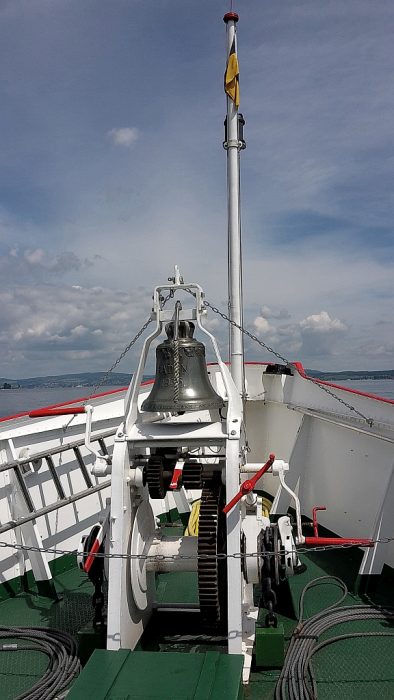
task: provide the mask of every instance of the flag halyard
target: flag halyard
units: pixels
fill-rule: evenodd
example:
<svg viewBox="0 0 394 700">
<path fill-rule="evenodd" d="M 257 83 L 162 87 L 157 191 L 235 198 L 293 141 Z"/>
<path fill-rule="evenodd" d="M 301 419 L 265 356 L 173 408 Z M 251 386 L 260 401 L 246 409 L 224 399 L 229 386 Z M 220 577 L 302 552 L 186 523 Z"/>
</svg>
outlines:
<svg viewBox="0 0 394 700">
<path fill-rule="evenodd" d="M 231 49 L 228 58 L 224 79 L 224 89 L 226 93 L 234 103 L 234 104 L 238 109 L 240 102 L 239 75 L 239 67 L 235 44 L 235 37 L 234 37 Z"/>
</svg>

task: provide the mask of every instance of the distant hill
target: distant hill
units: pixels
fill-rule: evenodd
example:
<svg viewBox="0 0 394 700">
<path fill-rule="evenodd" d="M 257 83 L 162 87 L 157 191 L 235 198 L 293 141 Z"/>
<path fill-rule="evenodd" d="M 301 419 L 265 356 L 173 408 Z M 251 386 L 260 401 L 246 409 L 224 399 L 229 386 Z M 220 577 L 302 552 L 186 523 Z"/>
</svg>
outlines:
<svg viewBox="0 0 394 700">
<path fill-rule="evenodd" d="M 0 389 L 23 388 L 34 388 L 41 387 L 45 388 L 68 387 L 93 387 L 97 386 L 106 373 L 104 372 L 88 372 L 86 373 L 78 373 L 21 379 L 13 379 L 0 377 Z M 342 381 L 351 379 L 356 380 L 369 380 L 390 379 L 394 380 L 394 370 L 323 372 L 307 368 L 306 373 L 310 376 L 330 381 Z M 126 386 L 131 382 L 132 374 L 113 372 L 102 386 Z M 145 375 L 144 380 L 153 378 L 153 375 Z"/>
<path fill-rule="evenodd" d="M 390 379 L 394 380 L 394 370 L 368 371 L 351 371 L 329 372 L 323 372 L 315 370 L 307 369 L 306 373 L 310 376 L 320 379 L 331 381 L 358 380 L 383 380 Z"/>
<path fill-rule="evenodd" d="M 44 387 L 48 388 L 61 387 L 95 387 L 101 380 L 105 376 L 106 372 L 89 372 L 85 373 L 78 373 L 21 379 L 0 378 L 0 388 L 6 389 L 19 387 L 22 388 L 31 388 Z M 109 385 L 114 386 L 125 386 L 129 384 L 133 375 L 131 374 L 112 372 L 102 387 Z M 145 380 L 150 377 L 144 377 Z"/>
</svg>

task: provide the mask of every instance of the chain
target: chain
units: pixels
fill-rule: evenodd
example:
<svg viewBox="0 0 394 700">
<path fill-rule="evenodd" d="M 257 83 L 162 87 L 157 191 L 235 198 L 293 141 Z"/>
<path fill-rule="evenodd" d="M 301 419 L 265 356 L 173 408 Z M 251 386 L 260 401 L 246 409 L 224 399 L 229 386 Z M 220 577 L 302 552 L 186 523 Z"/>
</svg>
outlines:
<svg viewBox="0 0 394 700">
<path fill-rule="evenodd" d="M 290 362 L 279 353 L 262 341 L 255 335 L 229 318 L 226 314 L 222 312 L 216 307 L 211 304 L 208 301 L 204 300 L 204 305 L 209 308 L 215 313 L 219 315 L 231 325 L 239 329 L 243 334 L 247 336 L 269 352 L 275 355 L 279 359 L 286 364 L 290 364 Z"/>
<path fill-rule="evenodd" d="M 103 583 L 103 576 L 99 575 L 101 576 L 95 580 L 94 585 L 95 589 L 92 598 L 92 606 L 94 610 L 93 627 L 95 628 L 100 627 L 104 625 L 104 619 L 103 610 L 105 602 L 104 594 L 102 589 Z"/>
<path fill-rule="evenodd" d="M 205 300 L 204 305 L 220 316 L 231 325 L 239 329 L 243 334 L 247 336 L 269 352 L 273 354 L 287 365 L 291 365 L 292 363 L 249 331 L 231 319 L 224 313 L 214 306 L 209 302 Z M 350 404 L 345 401 L 325 386 L 321 384 L 315 379 L 311 377 L 305 377 L 310 381 L 316 385 L 320 389 L 324 391 L 333 398 L 350 410 L 361 417 L 371 428 L 373 425 L 373 420 L 365 415 Z"/>
<path fill-rule="evenodd" d="M 94 388 L 89 396 L 85 400 L 83 405 L 86 405 L 87 403 L 106 382 L 108 378 L 113 371 L 137 341 L 144 332 L 151 322 L 153 320 L 149 317 L 134 337 L 128 344 L 105 374 L 100 380 Z"/>
<path fill-rule="evenodd" d="M 89 396 L 85 400 L 83 404 L 84 406 L 88 402 L 105 383 L 110 375 L 113 371 L 119 364 L 129 351 L 135 344 L 140 337 L 152 321 L 152 317 L 149 317 L 137 333 L 124 349 L 112 365 L 94 388 Z M 161 297 L 160 301 L 161 303 L 161 308 L 163 308 L 169 299 L 171 299 L 174 295 L 174 291 L 170 290 L 169 294 L 165 297 Z"/>
<path fill-rule="evenodd" d="M 328 387 L 321 384 L 316 379 L 308 377 L 309 381 L 311 381 L 322 390 L 326 392 L 329 395 L 334 398 L 340 403 L 353 412 L 365 420 L 369 427 L 373 427 L 374 421 L 355 408 L 355 407 L 345 401 L 340 397 L 330 390 Z"/>
<path fill-rule="evenodd" d="M 96 558 L 109 559 L 142 560 L 162 562 L 185 560 L 224 560 L 232 558 L 237 559 L 271 557 L 272 553 L 260 552 L 246 553 L 238 552 L 230 554 L 224 553 L 212 554 L 178 555 L 156 554 L 158 555 L 121 553 L 117 554 L 98 552 L 91 555 Z M 17 550 L 37 552 L 60 555 L 77 555 L 77 550 L 63 550 L 56 548 L 37 547 L 1 541 L 0 548 L 9 548 Z M 345 544 L 335 544 L 323 546 L 309 547 L 301 546 L 296 548 L 297 553 L 306 553 L 328 551 L 353 548 L 360 545 L 347 543 Z M 371 540 L 372 544 L 387 544 L 394 541 L 394 537 Z M 284 550 L 279 550 L 279 554 L 285 554 Z"/>
</svg>

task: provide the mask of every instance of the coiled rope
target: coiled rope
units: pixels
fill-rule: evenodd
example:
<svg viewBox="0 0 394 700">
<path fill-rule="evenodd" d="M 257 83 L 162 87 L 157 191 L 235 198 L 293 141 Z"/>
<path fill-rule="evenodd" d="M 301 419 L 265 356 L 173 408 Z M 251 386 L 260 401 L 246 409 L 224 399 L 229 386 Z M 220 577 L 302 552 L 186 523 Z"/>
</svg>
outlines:
<svg viewBox="0 0 394 700">
<path fill-rule="evenodd" d="M 394 622 L 394 608 L 390 608 L 368 605 L 354 605 L 338 607 L 345 599 L 348 592 L 346 585 L 342 580 L 334 576 L 323 576 L 310 581 L 303 589 L 299 605 L 299 620 L 290 642 L 284 665 L 275 690 L 275 700 L 317 700 L 317 685 L 311 662 L 314 655 L 324 647 L 343 639 L 370 637 L 394 637 L 394 631 L 388 632 L 356 632 L 332 636 L 319 643 L 319 638 L 324 633 L 339 624 L 364 620 L 387 621 Z M 305 596 L 312 587 L 327 583 L 336 585 L 342 590 L 342 595 L 339 600 L 307 620 L 303 621 Z"/>
<path fill-rule="evenodd" d="M 48 658 L 48 665 L 44 674 L 35 685 L 18 696 L 15 700 L 53 700 L 68 688 L 80 671 L 80 663 L 77 653 L 77 644 L 71 635 L 56 629 L 10 627 L 0 626 L 0 651 L 13 652 L 29 650 L 44 653 Z M 3 640 L 21 640 L 22 643 L 8 643 Z"/>
</svg>

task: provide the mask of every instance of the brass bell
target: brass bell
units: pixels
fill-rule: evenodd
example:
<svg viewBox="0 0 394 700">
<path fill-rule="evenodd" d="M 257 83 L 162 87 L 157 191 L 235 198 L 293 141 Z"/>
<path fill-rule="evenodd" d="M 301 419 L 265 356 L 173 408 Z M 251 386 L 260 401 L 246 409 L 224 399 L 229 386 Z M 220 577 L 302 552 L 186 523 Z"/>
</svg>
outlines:
<svg viewBox="0 0 394 700">
<path fill-rule="evenodd" d="M 208 409 L 221 409 L 224 405 L 224 401 L 213 389 L 208 376 L 205 357 L 205 345 L 193 338 L 193 334 L 195 327 L 192 322 L 180 321 L 175 329 L 175 322 L 171 321 L 165 328 L 167 339 L 156 347 L 156 371 L 155 382 L 149 396 L 143 403 L 141 407 L 143 411 L 178 413 Z"/>
</svg>

